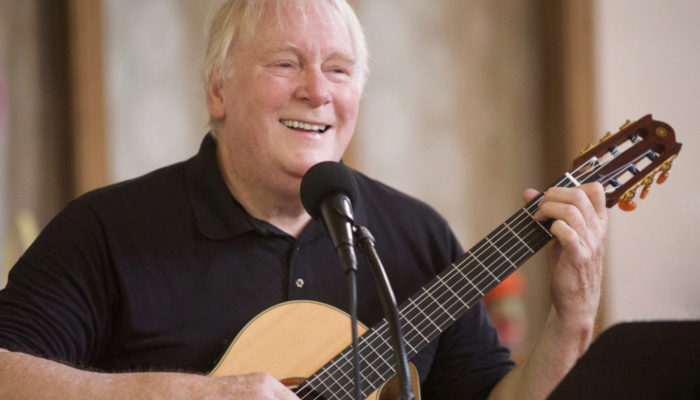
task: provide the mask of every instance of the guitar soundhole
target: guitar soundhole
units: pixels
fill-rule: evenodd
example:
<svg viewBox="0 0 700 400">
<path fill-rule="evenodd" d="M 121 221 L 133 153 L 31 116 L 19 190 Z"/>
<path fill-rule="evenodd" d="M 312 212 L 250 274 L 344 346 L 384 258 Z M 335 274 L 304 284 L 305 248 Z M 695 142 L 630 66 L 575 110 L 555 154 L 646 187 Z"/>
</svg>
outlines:
<svg viewBox="0 0 700 400">
<path fill-rule="evenodd" d="M 309 387 L 304 385 L 306 382 L 306 378 L 299 377 L 290 378 L 282 379 L 281 383 L 294 392 L 298 397 L 302 399 L 326 400 L 326 398 L 321 394 Z"/>
<path fill-rule="evenodd" d="M 326 400 L 325 396 L 309 387 L 303 387 L 303 386 L 292 390 L 299 398 L 303 400 L 307 399 L 322 400 Z"/>
</svg>

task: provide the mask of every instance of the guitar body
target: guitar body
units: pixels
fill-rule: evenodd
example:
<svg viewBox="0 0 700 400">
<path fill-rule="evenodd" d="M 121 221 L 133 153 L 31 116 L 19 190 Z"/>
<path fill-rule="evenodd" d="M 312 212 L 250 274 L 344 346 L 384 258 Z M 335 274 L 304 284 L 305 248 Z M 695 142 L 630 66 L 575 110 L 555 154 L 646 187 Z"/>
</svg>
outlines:
<svg viewBox="0 0 700 400">
<path fill-rule="evenodd" d="M 245 374 L 256 372 L 266 372 L 293 389 L 322 367 L 343 350 L 351 344 L 350 318 L 347 314 L 333 307 L 322 303 L 310 301 L 290 301 L 273 306 L 257 316 L 247 324 L 234 340 L 209 376 L 223 376 Z M 367 400 L 398 398 L 398 387 L 396 379 L 392 379 L 369 396 Z M 419 400 L 419 383 L 416 368 L 410 364 L 415 399 Z M 368 330 L 365 326 L 360 324 L 358 331 L 359 336 Z"/>
</svg>

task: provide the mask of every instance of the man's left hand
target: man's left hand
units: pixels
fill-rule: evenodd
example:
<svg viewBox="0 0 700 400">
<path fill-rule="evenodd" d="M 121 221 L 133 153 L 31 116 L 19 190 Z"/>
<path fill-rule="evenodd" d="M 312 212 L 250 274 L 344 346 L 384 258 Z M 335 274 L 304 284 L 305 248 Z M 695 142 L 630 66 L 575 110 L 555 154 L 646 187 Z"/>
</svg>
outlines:
<svg viewBox="0 0 700 400">
<path fill-rule="evenodd" d="M 585 350 L 590 340 L 600 297 L 602 273 L 602 262 L 604 250 L 604 240 L 607 230 L 608 219 L 603 186 L 598 183 L 590 183 L 574 188 L 549 188 L 539 203 L 539 209 L 534 215 L 537 220 L 554 220 L 550 230 L 557 240 L 550 251 L 551 294 L 553 307 L 560 327 L 568 333 L 588 331 L 581 350 Z M 527 202 L 538 194 L 535 190 L 527 189 L 523 196 Z"/>
</svg>

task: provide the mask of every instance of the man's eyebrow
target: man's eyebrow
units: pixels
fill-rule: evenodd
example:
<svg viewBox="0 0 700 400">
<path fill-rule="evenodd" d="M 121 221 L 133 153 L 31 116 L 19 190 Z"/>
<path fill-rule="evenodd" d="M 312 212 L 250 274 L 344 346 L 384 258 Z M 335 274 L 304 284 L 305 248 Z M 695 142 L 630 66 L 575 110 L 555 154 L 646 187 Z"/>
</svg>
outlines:
<svg viewBox="0 0 700 400">
<path fill-rule="evenodd" d="M 357 58 L 344 52 L 340 51 L 332 53 L 331 54 L 328 58 L 329 59 L 339 59 L 344 62 L 355 64 L 357 63 Z"/>
<path fill-rule="evenodd" d="M 297 52 L 300 48 L 295 44 L 290 42 L 278 46 L 272 47 L 266 50 L 263 54 L 267 56 L 277 53 L 287 51 Z M 328 56 L 327 59 L 339 59 L 344 62 L 355 64 L 357 63 L 357 58 L 352 55 L 347 53 L 343 51 L 335 51 Z"/>
</svg>

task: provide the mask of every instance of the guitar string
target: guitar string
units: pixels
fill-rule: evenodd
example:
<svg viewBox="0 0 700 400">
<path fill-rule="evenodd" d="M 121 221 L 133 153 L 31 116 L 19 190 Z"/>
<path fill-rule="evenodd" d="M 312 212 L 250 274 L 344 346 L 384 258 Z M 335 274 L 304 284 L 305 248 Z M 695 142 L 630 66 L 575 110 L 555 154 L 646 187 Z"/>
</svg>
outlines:
<svg viewBox="0 0 700 400">
<path fill-rule="evenodd" d="M 445 283 L 443 279 L 437 279 L 435 280 L 430 282 L 429 285 L 431 285 L 431 289 L 438 287 L 440 283 L 442 283 L 444 287 L 453 292 L 451 288 Z M 604 167 L 607 162 L 606 162 L 602 165 L 601 165 L 596 169 L 587 172 L 581 175 L 579 178 L 584 177 L 583 179 L 585 180 L 588 178 L 584 176 L 587 174 L 590 176 L 595 173 L 599 170 Z M 511 260 L 512 259 L 512 255 L 509 257 L 502 252 L 501 252 L 504 257 L 504 260 L 513 264 Z M 500 249 L 494 244 L 485 242 L 484 245 L 489 244 L 491 244 L 496 250 L 500 252 Z M 508 267 L 506 267 L 506 271 L 502 274 L 498 272 L 499 277 L 502 277 L 507 273 Z M 426 294 L 430 297 L 434 297 L 430 294 L 430 290 L 425 290 Z M 491 271 L 484 267 L 485 268 L 487 273 L 493 276 L 492 271 Z M 569 174 L 566 174 L 568 175 L 564 175 L 571 180 L 572 180 L 573 176 Z M 573 181 L 574 185 L 579 184 L 579 183 L 574 177 Z M 515 235 L 517 240 L 520 238 L 517 233 L 513 232 Z M 447 312 L 448 316 L 449 317 L 454 320 L 454 318 L 449 314 L 451 313 Z M 519 257 L 518 258 L 516 262 L 518 262 L 519 263 L 522 257 L 523 256 Z M 511 221 L 511 223 L 517 219 L 517 217 L 513 218 L 512 216 L 513 221 Z M 533 224 L 534 231 L 537 231 L 536 227 Z M 506 244 L 513 239 L 511 237 L 506 243 Z M 494 231 L 491 235 L 494 235 L 498 232 Z M 430 323 L 434 325 L 434 321 L 431 320 Z M 557 186 L 561 181 L 554 185 L 552 186 Z M 507 220 L 505 224 L 507 229 L 507 224 L 508 222 Z M 407 304 L 407 309 L 409 308 L 410 304 Z M 383 328 L 381 325 L 380 327 L 378 323 L 378 328 Z M 523 245 L 524 243 L 527 248 L 527 245 L 523 240 Z M 505 249 L 506 253 L 510 249 Z M 472 255 L 472 256 L 475 260 L 477 258 Z M 513 265 L 515 270 L 516 267 L 517 269 L 517 266 Z M 417 299 L 421 296 L 416 296 L 416 300 Z M 459 305 L 455 303 L 452 303 L 458 306 L 459 308 Z M 423 314 L 425 313 L 421 310 L 419 310 Z M 441 327 L 438 333 L 442 331 Z M 465 257 L 465 261 L 469 257 Z M 539 244 L 535 246 L 536 247 L 540 246 L 539 245 Z M 531 249 L 530 252 L 534 253 Z M 497 244 L 499 240 L 496 240 Z M 498 280 L 497 278 L 498 282 L 500 282 L 499 278 Z M 449 296 L 450 299 L 453 296 Z M 410 321 L 406 321 L 409 323 L 410 325 Z M 488 235 L 487 237 L 486 241 L 488 239 Z M 527 255 L 527 251 L 526 254 L 524 255 Z M 479 261 L 478 258 L 477 261 Z M 450 306 L 449 303 L 448 306 Z M 468 305 L 467 308 L 469 308 Z M 379 331 L 379 329 L 376 330 Z M 442 292 L 445 293 L 447 292 Z M 481 296 L 476 296 L 479 297 Z"/>
<path fill-rule="evenodd" d="M 450 278 L 447 273 L 445 276 L 442 280 L 445 287 L 449 288 L 450 282 L 449 284 Z M 514 257 L 512 255 L 509 257 L 504 254 L 505 258 L 504 261 L 508 261 Z M 410 320 L 412 318 L 411 317 L 407 315 L 413 310 L 409 309 L 404 314 L 409 317 L 406 317 Z M 427 296 L 431 296 L 430 292 L 432 291 L 426 289 L 425 294 Z M 435 280 L 437 281 L 431 282 L 435 284 L 432 286 L 436 286 L 439 285 L 439 281 Z M 530 232 L 536 232 L 537 230 L 535 226 L 534 227 L 530 221 L 531 226 L 535 229 Z M 491 272 L 486 269 L 486 273 L 483 274 L 485 277 L 487 273 L 492 275 Z M 333 378 L 335 382 L 335 384 L 341 386 L 337 380 Z M 382 383 L 384 381 L 386 377 L 381 377 L 381 374 L 380 377 Z M 502 277 L 503 274 L 499 272 L 495 272 L 500 276 L 498 277 Z M 450 316 L 451 316 L 450 312 L 446 310 L 445 311 L 449 317 Z M 416 298 L 416 303 L 420 303 L 419 297 Z M 517 229 L 520 224 L 519 222 L 518 224 L 514 225 L 516 229 Z M 514 235 L 518 236 L 518 232 L 519 233 L 523 232 L 520 230 Z M 521 257 L 518 257 L 517 261 L 515 262 L 520 262 Z M 512 224 L 517 218 L 516 216 L 511 223 Z M 495 239 L 496 243 L 500 243 L 498 239 Z M 348 392 L 344 389 L 346 388 L 341 387 L 342 390 Z M 425 315 L 427 316 L 429 321 L 430 320 L 430 316 Z M 513 240 L 512 237 L 507 240 Z M 469 261 L 468 258 L 463 261 Z M 488 263 L 491 263 L 487 260 L 484 260 Z M 518 240 L 517 236 L 514 240 Z M 491 244 L 492 246 L 496 246 L 492 243 Z M 531 253 L 535 253 L 531 250 L 530 251 Z M 443 328 L 439 327 L 440 331 L 441 330 Z M 485 246 L 488 243 L 484 243 Z M 507 252 L 508 250 L 509 249 L 504 250 Z M 438 319 L 436 318 L 432 317 L 436 320 Z M 409 325 L 411 321 L 408 321 Z M 416 307 L 419 308 L 420 310 L 420 307 Z M 523 220 L 519 221 L 522 222 L 522 221 Z M 464 263 L 465 262 L 461 263 L 464 264 Z M 477 277 L 473 278 L 476 279 L 476 278 Z M 496 233 L 498 232 L 493 232 Z M 476 249 L 479 250 L 481 249 Z"/>
<path fill-rule="evenodd" d="M 449 280 L 450 282 L 450 279 L 447 273 L 444 278 L 443 276 L 442 282 L 443 286 L 451 290 Z M 441 283 L 440 280 L 437 280 L 432 282 L 433 284 L 431 288 L 432 289 L 439 285 Z M 336 385 L 341 386 L 341 389 L 347 393 L 347 392 L 343 386 L 335 379 L 331 376 Z M 513 256 L 508 257 L 507 255 L 503 254 L 504 258 L 504 262 L 505 260 L 507 264 L 510 260 L 512 260 Z M 429 297 L 433 297 L 430 290 L 425 290 L 424 295 Z M 410 320 L 412 318 L 411 317 L 407 315 L 412 311 L 411 309 L 407 309 L 405 313 L 404 313 L 406 317 Z M 523 232 L 520 229 L 517 233 L 513 232 L 516 236 L 515 240 L 519 240 L 518 233 L 519 233 Z M 444 310 L 450 318 L 454 319 L 448 310 L 444 309 Z M 488 274 L 492 275 L 490 270 L 486 269 L 486 273 L 482 275 L 486 276 L 486 274 Z M 418 296 L 415 303 L 419 303 L 422 302 L 418 299 L 422 296 Z M 484 247 L 487 244 L 491 244 L 493 248 L 494 247 L 497 247 L 492 243 L 484 243 Z M 500 278 L 504 275 L 500 272 L 496 272 Z M 512 219 L 514 220 L 509 222 L 511 222 L 511 224 L 519 218 L 517 217 Z M 494 240 L 496 241 L 494 242 L 499 243 L 500 238 Z M 519 258 L 515 262 L 520 262 L 521 257 L 517 257 Z M 491 234 L 495 237 L 497 235 L 493 235 L 499 232 L 494 232 Z M 532 230 L 535 232 L 537 231 L 536 227 L 532 226 L 532 227 L 536 229 Z M 554 185 L 554 186 L 558 185 L 562 182 L 561 181 Z M 513 238 L 512 237 L 507 240 L 509 241 L 513 240 Z M 519 223 L 515 225 L 515 226 L 517 230 L 517 226 L 521 223 Z M 510 249 L 505 249 L 506 253 Z M 430 321 L 430 316 L 425 315 L 427 316 Z M 438 318 L 437 318 L 432 317 L 436 320 L 438 320 Z M 468 257 L 463 261 L 467 261 Z M 531 253 L 535 253 L 531 250 L 530 251 Z M 488 263 L 490 261 L 486 260 L 487 264 Z M 407 321 L 409 323 L 410 325 L 410 321 Z M 472 257 L 477 258 L 473 256 L 472 254 Z M 507 225 L 508 221 L 506 221 Z M 443 292 L 443 294 L 445 293 L 447 292 Z M 433 299 L 434 303 L 435 299 Z M 440 328 L 441 332 L 442 328 Z M 382 378 L 381 376 L 380 374 L 380 378 Z M 535 205 L 535 203 L 532 204 Z M 524 219 L 527 220 L 527 219 L 528 218 Z M 522 221 L 523 220 L 519 221 L 522 222 Z M 464 263 L 465 262 L 461 263 L 464 264 Z M 476 279 L 476 278 L 477 277 L 473 278 Z M 508 243 L 507 241 L 506 244 Z M 479 250 L 481 249 L 476 249 Z M 406 307 L 409 308 L 411 307 Z M 419 308 L 421 307 L 416 307 Z M 382 332 L 377 332 L 380 333 Z M 342 367 L 341 370 L 342 372 Z M 345 376 L 344 372 L 343 373 Z M 347 379 L 347 374 L 346 377 Z"/>
<path fill-rule="evenodd" d="M 375 329 L 370 332 L 367 333 L 371 334 L 374 330 L 375 331 L 379 332 L 382 328 L 386 328 L 386 327 L 382 325 L 387 325 L 380 322 L 377 326 L 378 329 Z M 435 288 L 439 283 L 439 280 L 436 279 L 436 280 L 430 282 L 429 284 L 431 285 L 431 289 Z M 410 308 L 410 304 L 406 304 L 406 308 L 408 312 L 406 314 L 411 311 Z M 589 176 L 598 171 L 594 169 L 594 170 L 588 172 L 588 174 Z M 443 284 L 446 288 L 451 290 L 451 288 L 444 282 L 442 282 Z M 505 261 L 510 261 L 508 255 L 507 257 L 504 253 L 503 255 L 505 256 Z M 428 296 L 432 297 L 429 290 L 427 290 L 425 291 Z M 600 165 L 598 168 L 598 170 L 604 167 L 606 165 Z M 499 274 L 499 277 L 503 277 L 504 274 L 501 274 L 500 272 L 496 272 Z M 416 295 L 416 299 L 418 299 L 422 296 L 421 295 L 420 293 L 417 297 Z M 464 257 L 466 258 L 462 261 L 466 262 L 468 258 L 469 257 Z M 521 257 L 518 257 L 518 260 L 515 262 L 520 262 Z M 538 231 L 534 225 L 531 226 L 536 229 L 533 230 L 535 231 Z M 493 235 L 497 233 L 497 232 L 494 231 L 491 235 Z M 490 274 L 490 272 L 487 268 L 486 271 L 486 272 Z M 516 234 L 515 233 L 516 239 L 518 239 L 518 235 Z M 514 221 L 518 218 L 513 218 L 513 222 Z M 498 247 L 496 246 L 492 246 L 495 247 L 498 251 Z M 506 266 L 506 271 L 503 272 L 507 273 L 507 269 L 508 269 Z M 556 186 L 560 183 L 558 183 L 552 186 Z M 459 266 L 462 267 L 464 263 L 463 263 Z M 571 178 L 571 175 L 569 175 L 567 177 Z M 527 211 L 527 207 L 523 210 Z M 575 181 L 574 183 L 577 184 L 579 183 Z M 484 245 L 488 244 L 490 244 L 485 242 Z M 506 220 L 506 224 L 503 225 L 507 225 L 508 220 L 507 222 Z M 386 341 L 383 340 L 385 344 L 386 344 Z M 482 296 L 476 296 L 478 298 Z M 410 321 L 406 321 L 409 323 L 410 325 Z M 449 313 L 448 311 L 448 316 L 450 316 Z M 535 246 L 536 247 L 540 246 L 539 245 Z M 603 163 L 606 164 L 607 164 L 607 162 Z M 495 241 L 498 243 L 498 240 Z M 584 174 L 582 176 L 586 174 L 584 172 Z M 476 288 L 477 290 L 478 292 L 478 288 Z M 379 335 L 380 337 L 381 339 L 381 335 Z M 476 257 L 472 257 L 475 258 L 476 260 Z M 513 267 L 517 268 L 516 266 Z M 483 275 L 486 276 L 486 274 Z M 365 339 L 364 336 L 363 339 Z M 532 211 L 534 210 L 529 210 Z M 506 251 L 508 250 L 507 248 Z M 442 292 L 445 293 L 447 292 Z M 452 297 L 451 295 L 450 298 Z M 369 336 L 371 335 L 366 335 Z M 341 371 L 342 373 L 342 368 Z M 344 372 L 343 373 L 345 376 Z M 524 241 L 523 243 L 525 243 Z M 479 250 L 478 248 L 477 250 Z M 501 264 L 503 264 L 502 262 Z M 491 275 L 493 275 L 492 273 Z M 469 308 L 468 306 L 467 308 Z M 447 311 L 446 309 L 445 311 Z M 452 319 L 454 319 L 453 317 Z M 383 322 L 385 322 L 384 320 Z M 538 201 L 539 203 L 539 200 Z M 507 226 L 506 227 L 507 229 Z M 487 238 L 488 240 L 488 237 Z M 510 239 L 509 240 L 510 242 Z M 511 257 L 512 259 L 512 256 Z M 511 263 L 512 265 L 512 262 Z M 447 274 L 446 275 L 447 277 Z M 499 281 L 500 283 L 500 280 Z M 371 364 L 370 365 L 371 367 Z M 381 374 L 380 375 L 381 377 Z"/>
<path fill-rule="evenodd" d="M 499 257 L 502 259 L 501 265 L 506 264 L 505 271 L 498 271 L 501 267 L 497 265 L 493 270 L 494 271 L 490 270 L 484 266 L 484 271 L 480 271 L 479 274 L 471 279 L 477 279 L 481 278 L 478 283 L 482 284 L 485 277 L 486 279 L 489 275 L 496 279 L 500 282 L 502 277 L 508 273 L 509 268 L 518 268 L 514 266 L 508 266 L 519 262 L 523 257 L 528 255 L 528 252 L 534 254 L 534 251 L 531 250 L 525 241 L 532 232 L 536 233 L 541 230 L 538 230 L 536 225 L 533 225 L 530 215 L 525 215 L 524 210 L 527 210 L 527 206 L 519 211 L 520 215 L 516 214 L 510 223 L 512 226 L 510 230 L 507 225 L 508 221 L 505 223 L 495 231 L 490 234 L 492 238 L 495 243 L 485 240 L 483 244 L 478 248 L 473 251 L 466 253 L 471 256 L 475 260 L 479 261 L 477 258 L 484 255 L 480 254 L 475 254 L 485 252 L 484 248 L 490 245 L 492 249 L 493 248 L 499 249 L 496 244 L 509 244 L 509 242 L 514 241 L 517 243 L 521 242 L 529 249 L 523 255 L 519 255 L 515 260 L 515 263 L 513 263 L 513 255 L 508 256 L 504 253 L 512 252 L 513 246 L 506 248 L 500 249 L 501 252 L 506 252 L 501 254 L 501 257 L 496 254 L 497 258 Z M 431 316 L 423 314 L 425 313 L 419 309 L 421 304 L 425 298 L 432 304 L 439 300 L 434 298 L 433 293 L 431 293 L 431 289 L 439 288 L 440 284 L 454 293 L 454 288 L 450 285 L 455 285 L 451 283 L 452 277 L 457 277 L 459 283 L 463 284 L 464 278 L 460 278 L 457 273 L 456 268 L 454 268 L 449 270 L 447 274 L 439 279 L 432 281 L 431 284 L 432 284 L 430 289 L 426 289 L 416 297 L 413 301 L 413 308 L 410 303 L 402 309 L 404 315 L 403 316 L 407 324 L 412 325 L 410 320 L 415 319 L 415 316 L 411 317 L 410 314 L 417 309 L 419 310 L 421 314 L 425 315 L 429 321 L 430 322 L 438 321 L 441 315 L 439 313 L 437 318 L 431 315 L 436 313 L 430 310 Z M 388 326 L 378 326 L 379 329 L 371 330 L 376 334 L 373 336 L 378 336 L 383 342 L 386 347 L 392 348 L 381 337 L 386 332 L 384 332 Z M 517 231 L 512 233 L 505 243 L 499 243 L 503 239 L 500 235 L 502 233 L 497 231 L 502 231 L 509 230 Z M 533 228 L 530 232 L 523 236 L 522 233 L 524 229 L 519 229 L 522 222 L 526 222 L 530 224 L 524 228 Z M 340 382 L 330 375 L 328 376 L 333 380 L 335 385 L 339 386 L 343 391 L 349 394 L 345 388 Z M 465 257 L 465 258 L 460 264 L 462 265 L 456 265 L 457 269 L 462 267 L 469 262 L 469 257 Z M 562 182 L 566 182 L 566 178 L 569 178 L 569 176 L 565 176 L 565 178 L 561 180 L 552 186 L 559 186 Z M 373 346 L 372 342 L 375 341 L 373 337 L 372 340 L 366 340 L 366 346 Z M 455 320 L 451 313 L 447 310 L 443 308 L 449 318 Z M 537 199 L 536 201 L 529 205 L 532 208 L 538 204 L 540 199 Z M 339 369 L 345 376 L 346 379 L 350 379 L 343 370 L 345 368 L 339 367 Z M 458 308 L 458 312 L 463 311 L 461 306 L 458 304 L 456 304 Z M 468 290 L 466 295 L 468 296 L 473 289 L 468 288 L 468 284 L 467 286 Z M 443 290 L 442 294 L 438 294 L 439 297 L 443 296 L 447 292 Z M 588 172 L 589 176 L 597 171 L 593 170 Z M 487 259 L 484 260 L 485 263 L 490 264 L 492 263 Z M 447 307 L 452 309 L 454 304 L 450 305 L 448 303 Z M 378 374 L 380 379 L 385 379 L 381 381 L 382 382 L 386 379 L 379 374 Z M 474 296 L 473 298 L 465 303 L 469 303 L 474 300 Z M 457 288 L 458 292 L 462 292 L 461 288 Z M 535 209 L 529 209 L 531 214 Z M 439 328 L 438 333 L 442 331 L 442 327 Z M 383 359 L 383 354 L 377 354 Z M 410 342 L 411 338 L 407 338 L 407 342 Z M 444 326 L 444 321 L 439 323 Z M 413 348 L 410 351 L 416 352 Z M 480 296 L 475 295 L 475 297 L 479 298 Z M 422 318 L 420 319 L 424 321 L 426 319 Z M 496 253 L 490 253 L 489 255 L 495 254 Z M 338 359 L 339 362 L 344 360 Z M 498 275 L 494 277 L 494 273 Z M 449 296 L 447 297 L 451 298 L 454 296 Z M 371 382 L 369 383 L 375 384 L 375 382 Z M 466 285 L 459 285 L 463 287 Z M 389 366 L 393 368 L 390 363 Z M 602 168 L 601 165 L 598 169 Z M 318 375 L 319 379 L 321 374 Z M 538 245 L 534 246 L 538 248 Z M 440 311 L 436 309 L 432 310 Z M 385 323 L 380 325 L 386 325 Z M 367 362 L 366 358 L 364 362 Z M 514 225 L 513 223 L 517 221 Z M 524 247 L 519 247 L 522 249 Z M 433 299 L 428 299 L 430 297 Z M 414 334 L 414 339 L 416 337 Z M 312 381 L 310 379 L 309 383 Z M 585 166 L 585 164 L 581 166 Z M 479 289 L 475 287 L 475 289 Z M 415 331 L 415 325 L 414 328 Z"/>
<path fill-rule="evenodd" d="M 414 319 L 411 315 L 413 310 L 409 308 L 405 313 L 404 318 L 408 324 L 412 324 L 410 320 Z M 451 281 L 450 277 L 451 276 L 447 275 L 442 283 L 444 284 L 446 288 L 450 288 L 450 285 L 454 283 Z M 430 290 L 426 290 L 426 295 L 431 296 L 431 293 L 436 293 L 434 289 L 437 285 L 433 285 Z M 433 320 L 438 321 L 441 320 L 434 315 L 429 316 L 425 316 L 429 319 L 427 320 Z M 386 377 L 378 373 L 377 379 L 378 377 L 380 383 L 384 381 Z M 370 378 L 372 377 L 367 377 L 370 382 L 374 383 L 375 379 Z M 451 316 L 450 311 L 444 310 L 448 316 Z M 416 303 L 422 303 L 420 298 L 416 300 Z M 408 344 L 410 347 L 411 339 L 409 336 Z M 510 254 L 510 258 L 512 259 L 514 255 Z M 442 330 L 442 327 L 438 327 L 439 330 Z M 337 384 L 337 379 L 333 379 L 334 380 Z M 439 315 L 439 317 L 444 317 L 443 315 Z M 440 294 L 436 294 L 437 298 Z M 384 347 L 386 347 L 388 351 L 388 345 Z M 438 281 L 434 283 L 439 284 Z M 498 271 L 497 274 L 501 275 Z M 413 352 L 415 353 L 415 349 Z M 420 309 L 420 307 L 417 308 Z M 381 332 L 380 333 L 381 336 Z"/>
<path fill-rule="evenodd" d="M 342 385 L 332 376 L 329 377 L 334 381 L 334 386 L 338 386 L 342 389 L 341 390 L 345 391 L 345 388 L 340 387 Z M 383 382 L 385 377 L 380 373 L 377 373 L 377 377 L 379 380 L 379 382 Z M 370 377 L 365 374 L 365 378 L 368 382 L 375 383 L 375 379 Z M 406 315 L 410 320 L 411 318 L 410 316 L 411 310 L 408 310 L 408 312 Z M 341 367 L 341 373 L 345 374 L 344 373 L 344 372 Z M 379 357 L 384 356 L 381 354 L 377 354 L 381 356 Z M 410 345 L 410 337 L 409 339 L 409 347 Z M 429 318 L 430 320 L 430 316 L 426 316 Z M 387 344 L 385 347 L 389 347 Z M 379 337 L 381 338 L 381 334 Z M 341 360 L 339 361 L 343 361 L 345 360 Z M 391 365 L 387 366 L 391 367 Z M 372 347 L 376 347 L 376 344 L 375 346 Z M 368 365 L 371 366 L 371 364 Z M 365 361 L 366 363 L 366 358 Z M 347 374 L 346 377 L 347 379 Z"/>
<path fill-rule="evenodd" d="M 422 301 L 421 297 L 426 298 L 430 295 L 427 293 L 423 296 L 417 297 L 415 302 L 417 307 L 407 307 L 402 310 L 404 315 L 403 314 L 403 319 L 405 323 L 402 325 L 411 324 L 410 320 L 415 318 L 410 316 L 411 313 L 417 309 L 420 309 L 419 305 Z M 374 385 L 378 382 L 379 383 L 383 383 L 386 379 L 386 377 L 379 373 L 377 373 L 378 377 L 378 381 L 375 382 L 375 379 L 368 378 L 366 373 L 364 380 Z M 382 338 L 383 334 L 387 327 L 385 323 L 378 329 L 373 330 L 376 332 L 375 337 Z M 451 284 L 449 274 L 447 274 L 442 278 L 446 282 L 446 286 Z M 329 376 L 334 382 L 334 386 L 341 386 L 341 384 L 333 377 L 329 375 Z M 376 344 L 373 346 L 371 342 L 375 339 L 373 337 L 368 343 L 368 345 L 364 348 L 369 347 L 376 347 Z M 385 346 L 389 352 L 392 348 L 384 341 Z M 342 370 L 346 368 L 341 367 L 340 369 L 344 376 L 346 372 Z M 407 337 L 407 342 L 409 342 L 409 346 L 412 338 Z M 385 358 L 385 354 L 378 354 L 381 358 Z M 483 276 L 486 277 L 489 273 L 483 273 Z M 393 370 L 393 366 L 390 364 L 387 365 Z M 427 319 L 431 321 L 431 316 L 427 316 Z M 341 390 L 346 391 L 345 388 L 341 387 Z M 420 320 L 424 321 L 426 320 L 424 317 Z M 437 320 L 433 315 L 432 319 Z M 469 261 L 467 258 L 465 261 Z M 473 279 L 477 279 L 475 276 Z M 382 352 L 386 354 L 386 351 Z M 346 361 L 344 360 L 338 360 L 341 361 Z M 407 332 L 411 332 L 410 330 Z M 430 292 L 430 290 L 427 291 Z M 428 340 L 423 340 L 426 341 Z M 366 363 L 366 358 L 365 361 Z M 347 379 L 347 374 L 346 377 Z M 449 316 L 449 312 L 448 313 Z"/>
</svg>

